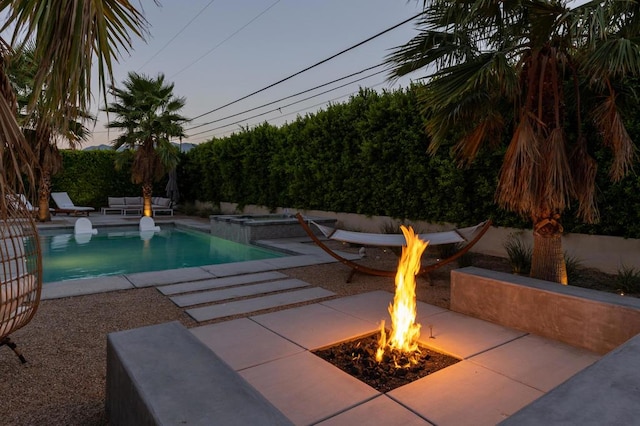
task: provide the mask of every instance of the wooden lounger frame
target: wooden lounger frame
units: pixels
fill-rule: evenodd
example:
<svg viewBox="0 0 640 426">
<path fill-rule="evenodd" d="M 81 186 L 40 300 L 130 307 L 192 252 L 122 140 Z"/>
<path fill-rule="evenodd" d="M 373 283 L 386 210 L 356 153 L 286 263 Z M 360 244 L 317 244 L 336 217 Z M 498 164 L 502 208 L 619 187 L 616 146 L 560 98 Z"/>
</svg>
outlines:
<svg viewBox="0 0 640 426">
<path fill-rule="evenodd" d="M 347 279 L 347 282 L 351 282 L 353 275 L 357 272 L 375 276 L 395 277 L 396 270 L 391 271 L 372 268 L 357 263 L 341 256 L 327 246 L 318 238 L 300 213 L 296 213 L 296 217 L 300 224 L 312 240 L 322 249 L 331 256 L 352 269 L 350 274 Z M 492 225 L 492 221 L 488 219 L 473 239 L 453 255 L 437 262 L 423 267 L 417 275 L 427 274 L 445 265 L 454 261 L 462 256 L 466 253 L 482 238 Z"/>
</svg>

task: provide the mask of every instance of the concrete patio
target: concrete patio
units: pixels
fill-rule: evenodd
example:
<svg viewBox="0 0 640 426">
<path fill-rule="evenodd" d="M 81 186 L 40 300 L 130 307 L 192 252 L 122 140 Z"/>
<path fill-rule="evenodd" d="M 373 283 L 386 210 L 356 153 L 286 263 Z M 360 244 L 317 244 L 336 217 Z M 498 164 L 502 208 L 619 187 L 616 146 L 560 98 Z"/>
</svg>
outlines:
<svg viewBox="0 0 640 426">
<path fill-rule="evenodd" d="M 453 425 L 492 425 L 504 420 L 600 358 L 597 354 L 422 303 L 418 304 L 419 321 L 425 329 L 433 328 L 433 338 L 424 332 L 420 344 L 462 359 L 459 363 L 385 394 L 379 392 L 311 353 L 313 350 L 375 332 L 381 319 L 388 321 L 387 307 L 394 296 L 390 293 L 379 291 L 334 299 L 300 307 L 192 328 L 190 332 L 242 377 L 292 422 L 299 425 L 317 424 L 328 425 L 377 424 L 391 425 L 424 424 Z M 179 389 L 189 385 L 191 365 L 174 366 L 186 383 L 173 382 Z M 200 402 L 186 396 L 182 404 L 186 421 Z M 164 371 L 152 371 L 144 361 L 139 368 L 146 370 L 142 376 L 171 374 Z M 145 330 L 139 328 L 137 338 L 144 336 Z M 224 408 L 220 408 L 221 415 L 227 415 Z M 136 368 L 129 368 L 136 377 Z"/>
</svg>

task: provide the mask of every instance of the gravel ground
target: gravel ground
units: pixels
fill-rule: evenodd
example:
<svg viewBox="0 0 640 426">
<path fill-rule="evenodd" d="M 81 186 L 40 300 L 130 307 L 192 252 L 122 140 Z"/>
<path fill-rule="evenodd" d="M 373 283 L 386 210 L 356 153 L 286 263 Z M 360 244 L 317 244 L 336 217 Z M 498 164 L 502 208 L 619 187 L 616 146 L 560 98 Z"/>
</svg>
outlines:
<svg viewBox="0 0 640 426">
<path fill-rule="evenodd" d="M 8 347 L 0 347 L 0 425 L 108 425 L 104 411 L 106 364 L 106 334 L 113 332 L 177 320 L 189 328 L 197 324 L 179 308 L 153 287 L 53 300 L 42 301 L 33 321 L 10 336 L 29 362 L 23 365 Z M 344 281 L 351 269 L 337 263 L 282 270 L 288 275 L 335 292 L 339 295 L 348 295 L 377 290 L 394 291 L 393 278 L 375 277 L 357 274 L 349 284 Z M 433 273 L 428 279 L 422 278 L 418 280 L 417 298 L 422 301 L 447 308 L 449 304 L 449 266 Z M 398 259 L 392 252 L 369 248 L 364 262 L 380 268 L 395 269 Z"/>
</svg>

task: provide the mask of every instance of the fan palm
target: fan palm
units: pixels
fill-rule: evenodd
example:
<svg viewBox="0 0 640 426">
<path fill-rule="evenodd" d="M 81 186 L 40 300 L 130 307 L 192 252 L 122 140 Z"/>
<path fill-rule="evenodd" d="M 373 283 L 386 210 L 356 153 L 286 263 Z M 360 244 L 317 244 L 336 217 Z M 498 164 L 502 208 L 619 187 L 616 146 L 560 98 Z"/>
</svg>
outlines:
<svg viewBox="0 0 640 426">
<path fill-rule="evenodd" d="M 133 47 L 130 33 L 142 37 L 145 33 L 147 24 L 141 13 L 126 0 L 87 0 L 83 1 L 67 0 L 31 1 L 0 0 L 0 11 L 3 17 L 2 32 L 13 31 L 12 44 L 19 44 L 28 39 L 33 40 L 35 45 L 34 53 L 38 66 L 33 82 L 34 95 L 28 109 L 33 111 L 37 102 L 39 109 L 51 112 L 52 126 L 64 132 L 69 123 L 68 117 L 78 117 L 77 111 L 88 111 L 91 97 L 91 70 L 95 60 L 98 70 L 98 82 L 102 93 L 106 93 L 107 79 L 112 77 L 112 63 L 122 51 L 127 52 Z M 36 163 L 37 159 L 19 129 L 15 115 L 17 108 L 16 100 L 5 68 L 7 56 L 13 49 L 2 39 L 2 60 L 0 72 L 0 132 L 0 187 L 3 196 L 8 188 L 13 188 L 21 182 L 22 172 L 26 171 L 32 186 L 34 181 L 31 165 Z M 5 212 L 7 207 L 5 197 L 0 196 L 0 210 Z"/>
<path fill-rule="evenodd" d="M 426 80 L 420 99 L 432 153 L 449 138 L 455 138 L 453 149 L 463 164 L 472 161 L 484 144 L 496 146 L 508 130 L 510 137 L 496 191 L 496 200 L 500 206 L 530 218 L 533 224 L 534 247 L 530 274 L 534 277 L 566 284 L 567 278 L 561 243 L 562 232 L 561 215 L 575 200 L 579 218 L 587 223 L 597 221 L 598 213 L 595 198 L 595 178 L 597 163 L 589 153 L 583 123 L 589 118 L 600 135 L 589 135 L 589 142 L 600 141 L 610 148 L 613 156 L 610 177 L 618 181 L 630 171 L 635 157 L 635 147 L 624 126 L 621 105 L 627 94 L 624 89 L 625 80 L 640 73 L 639 4 L 635 1 L 591 1 L 570 9 L 564 0 L 526 0 L 510 2 L 495 0 L 460 1 L 434 0 L 423 2 L 424 12 L 417 20 L 418 34 L 405 45 L 397 47 L 387 58 L 393 79 L 420 70 L 432 73 Z"/>
<path fill-rule="evenodd" d="M 62 168 L 62 158 L 57 145 L 57 140 L 61 138 L 65 139 L 71 148 L 75 148 L 79 142 L 86 139 L 89 133 L 88 129 L 79 121 L 69 116 L 64 128 L 57 132 L 54 126 L 57 121 L 50 116 L 58 113 L 44 110 L 40 103 L 35 103 L 35 109 L 29 114 L 27 110 L 31 98 L 34 94 L 33 87 L 33 79 L 37 71 L 37 65 L 34 55 L 34 47 L 32 43 L 27 43 L 24 47 L 17 51 L 8 63 L 8 72 L 10 80 L 17 96 L 19 112 L 19 121 L 26 139 L 38 160 L 33 165 L 38 186 L 38 219 L 43 222 L 50 220 L 49 205 L 49 200 L 51 189 L 51 177 Z M 75 117 L 85 120 L 92 118 L 89 114 L 74 110 L 81 117 Z"/>
<path fill-rule="evenodd" d="M 132 165 L 132 182 L 142 185 L 142 193 L 144 201 L 144 214 L 151 217 L 151 201 L 153 190 L 153 182 L 159 180 L 176 167 L 179 156 L 178 149 L 170 143 L 169 137 L 186 137 L 183 126 L 187 119 L 177 113 L 185 106 L 185 99 L 173 95 L 174 84 L 165 84 L 164 74 L 159 74 L 155 79 L 130 71 L 121 88 L 111 87 L 111 93 L 116 100 L 105 108 L 106 112 L 117 117 L 107 123 L 107 127 L 122 130 L 121 134 L 112 143 L 115 149 L 126 148 L 125 154 L 133 152 L 134 157 Z"/>
</svg>

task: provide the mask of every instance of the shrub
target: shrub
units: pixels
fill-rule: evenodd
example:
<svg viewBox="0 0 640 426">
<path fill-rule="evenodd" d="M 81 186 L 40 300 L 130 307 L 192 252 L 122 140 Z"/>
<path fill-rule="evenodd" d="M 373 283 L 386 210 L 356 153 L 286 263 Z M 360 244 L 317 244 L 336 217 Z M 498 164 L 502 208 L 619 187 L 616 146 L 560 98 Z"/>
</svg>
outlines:
<svg viewBox="0 0 640 426">
<path fill-rule="evenodd" d="M 566 267 L 567 279 L 569 284 L 575 283 L 583 278 L 583 270 L 582 261 L 572 256 L 571 257 L 566 251 L 564 254 L 565 265 Z"/>
<path fill-rule="evenodd" d="M 510 234 L 503 246 L 506 250 L 513 273 L 520 275 L 528 275 L 531 268 L 532 248 L 527 245 L 515 234 Z"/>
<path fill-rule="evenodd" d="M 618 291 L 625 293 L 636 294 L 640 293 L 640 271 L 633 267 L 628 267 L 624 264 L 621 269 L 619 269 L 615 279 L 615 283 Z"/>
</svg>

